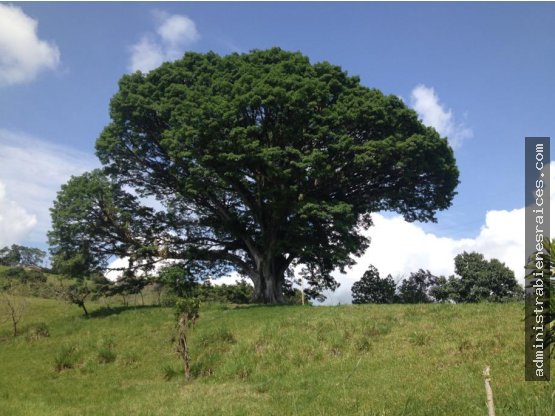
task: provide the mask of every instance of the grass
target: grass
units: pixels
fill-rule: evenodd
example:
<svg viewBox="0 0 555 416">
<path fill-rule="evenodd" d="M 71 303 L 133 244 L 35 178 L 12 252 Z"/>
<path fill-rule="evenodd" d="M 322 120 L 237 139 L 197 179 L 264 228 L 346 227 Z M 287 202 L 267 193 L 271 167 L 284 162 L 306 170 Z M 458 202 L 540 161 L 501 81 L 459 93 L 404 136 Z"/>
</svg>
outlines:
<svg viewBox="0 0 555 416">
<path fill-rule="evenodd" d="M 322 307 L 204 307 L 190 337 L 192 380 L 185 382 L 180 361 L 175 351 L 175 328 L 173 310 L 169 308 L 147 307 L 105 309 L 91 303 L 92 318 L 84 319 L 77 307 L 52 300 L 32 298 L 21 327 L 23 335 L 12 340 L 8 323 L 0 325 L 0 414 L 13 415 L 260 415 L 456 415 L 466 416 L 487 414 L 482 371 L 486 365 L 491 365 L 493 391 L 498 415 L 546 415 L 555 413 L 554 397 L 555 383 L 523 382 L 523 304 L 437 305 L 379 305 Z M 24 335 L 46 324 L 49 336 L 31 337 Z"/>
</svg>

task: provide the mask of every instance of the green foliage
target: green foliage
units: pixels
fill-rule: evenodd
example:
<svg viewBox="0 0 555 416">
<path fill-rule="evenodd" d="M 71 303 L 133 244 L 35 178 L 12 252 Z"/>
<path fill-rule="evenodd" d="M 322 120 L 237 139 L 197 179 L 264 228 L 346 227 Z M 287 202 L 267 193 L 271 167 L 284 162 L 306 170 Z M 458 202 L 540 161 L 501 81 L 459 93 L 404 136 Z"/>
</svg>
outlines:
<svg viewBox="0 0 555 416">
<path fill-rule="evenodd" d="M 196 290 L 198 287 L 197 277 L 191 274 L 189 270 L 181 265 L 169 265 L 171 266 L 166 266 L 160 269 L 157 276 L 156 281 L 157 282 L 169 288 L 173 293 L 179 297 L 183 297 L 194 296 L 198 291 Z"/>
<path fill-rule="evenodd" d="M 432 293 L 432 289 L 437 283 L 438 278 L 430 273 L 428 270 L 425 271 L 421 269 L 414 273 L 411 273 L 409 277 L 401 282 L 399 289 L 399 299 L 401 303 L 430 303 L 434 301 Z"/>
<path fill-rule="evenodd" d="M 409 335 L 409 339 L 412 344 L 416 346 L 422 346 L 429 345 L 431 341 L 431 338 L 427 333 L 423 332 L 411 332 Z M 423 302 L 418 302 L 421 303 Z"/>
<path fill-rule="evenodd" d="M 523 299 L 523 289 L 517 282 L 512 271 L 497 259 L 485 260 L 481 253 L 465 253 L 455 256 L 455 271 L 461 277 L 451 276 L 447 279 L 443 276 L 437 277 L 427 271 L 420 269 L 401 282 L 397 288 L 391 276 L 385 279 L 380 279 L 377 269 L 372 265 L 361 279 L 352 285 L 353 303 L 394 303 L 398 302 L 410 304 L 440 302 L 451 302 L 458 303 L 487 301 L 494 302 L 503 302 L 519 300 Z"/>
<path fill-rule="evenodd" d="M 97 154 L 106 169 L 72 178 L 60 191 L 52 209 L 52 231 L 49 236 L 55 263 L 74 260 L 82 272 L 101 269 L 112 256 L 132 258 L 134 267 L 146 266 L 155 258 L 172 258 L 196 269 L 194 274 L 219 275 L 232 269 L 253 281 L 255 301 L 262 303 L 285 302 L 284 292 L 295 266 L 305 267 L 308 296 L 321 296 L 322 291 L 338 287 L 331 273 L 353 264 L 353 256 L 363 253 L 369 242 L 362 231 L 371 225 L 370 213 L 386 209 L 401 213 L 408 221 L 434 221 L 436 212 L 449 208 L 459 179 L 453 152 L 446 139 L 419 121 L 416 113 L 396 97 L 362 85 L 360 79 L 327 62 L 312 64 L 306 56 L 275 48 L 221 57 L 214 53 L 186 53 L 183 58 L 144 74 L 139 72 L 123 76 L 110 103 L 111 123 L 105 127 L 96 144 Z M 141 205 L 140 197 L 155 197 L 165 208 L 158 213 Z"/>
<path fill-rule="evenodd" d="M 184 316 L 186 317 L 186 321 L 193 324 L 199 316 L 200 304 L 200 299 L 196 298 L 181 298 L 176 301 L 175 310 L 175 314 L 177 322 Z"/>
<path fill-rule="evenodd" d="M 169 381 L 180 375 L 180 371 L 176 369 L 171 365 L 165 365 L 162 369 L 163 376 L 164 380 Z"/>
<path fill-rule="evenodd" d="M 370 265 L 368 269 L 359 281 L 355 282 L 352 287 L 352 300 L 353 304 L 375 303 L 393 303 L 395 300 L 396 285 L 392 278 L 389 274 L 384 280 L 380 278 L 378 270 L 374 266 Z"/>
<path fill-rule="evenodd" d="M 60 287 L 61 293 L 61 298 L 65 300 L 70 303 L 74 304 L 82 308 L 85 316 L 88 316 L 88 311 L 85 306 L 85 301 L 88 296 L 92 293 L 91 289 L 85 283 L 81 282 L 80 283 L 72 284 Z"/>
<path fill-rule="evenodd" d="M 45 252 L 37 248 L 32 248 L 14 244 L 10 247 L 6 246 L 0 250 L 0 265 L 9 266 L 31 266 L 40 267 L 43 263 L 46 256 Z"/>
<path fill-rule="evenodd" d="M 117 355 L 114 350 L 115 344 L 112 339 L 108 339 L 103 341 L 99 347 L 97 356 L 98 358 L 98 362 L 102 364 L 106 364 L 114 362 L 116 359 Z"/>
<path fill-rule="evenodd" d="M 435 284 L 430 288 L 430 294 L 433 299 L 437 302 L 446 302 L 455 301 L 459 298 L 458 294 L 460 290 L 460 280 L 450 275 L 448 279 L 443 276 L 439 276 L 436 280 Z"/>
<path fill-rule="evenodd" d="M 123 258 L 133 255 L 149 258 L 153 250 L 137 240 L 136 236 L 153 238 L 159 229 L 154 222 L 155 217 L 152 209 L 140 206 L 136 197 L 124 191 L 110 180 L 99 169 L 76 177 L 72 177 L 68 183 L 63 185 L 51 209 L 52 229 L 48 235 L 54 270 L 58 273 L 74 277 L 89 277 L 103 271 L 107 264 L 109 257 L 116 256 Z"/>
<path fill-rule="evenodd" d="M 68 369 L 73 369 L 77 364 L 79 358 L 77 346 L 73 345 L 68 345 L 62 347 L 56 355 L 54 359 L 54 369 L 58 372 Z"/>
<path fill-rule="evenodd" d="M 46 338 L 50 336 L 50 332 L 49 327 L 46 322 L 38 322 L 40 323 L 35 324 L 31 330 L 30 335 L 30 339 L 35 339 Z"/>
<path fill-rule="evenodd" d="M 47 277 L 45 273 L 40 270 L 30 268 L 18 267 L 10 267 L 0 271 L 0 277 L 1 277 L 15 281 L 19 283 L 28 283 L 33 284 L 40 283 L 44 283 L 47 281 Z"/>
<path fill-rule="evenodd" d="M 503 263 L 496 259 L 486 260 L 482 254 L 474 252 L 470 253 L 465 252 L 455 257 L 455 272 L 460 278 L 459 282 L 452 281 L 451 283 L 456 294 L 456 302 L 476 302 L 484 300 L 500 302 L 512 300 L 522 295 L 522 288 L 518 285 L 513 272 Z"/>
</svg>

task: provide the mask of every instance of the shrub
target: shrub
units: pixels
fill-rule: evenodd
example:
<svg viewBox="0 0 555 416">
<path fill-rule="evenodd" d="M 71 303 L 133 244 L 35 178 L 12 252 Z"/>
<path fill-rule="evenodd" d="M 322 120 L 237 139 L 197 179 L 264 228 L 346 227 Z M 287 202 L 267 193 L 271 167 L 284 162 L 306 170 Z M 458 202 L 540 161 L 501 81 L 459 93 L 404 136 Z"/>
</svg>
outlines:
<svg viewBox="0 0 555 416">
<path fill-rule="evenodd" d="M 21 267 L 10 267 L 1 272 L 0 275 L 5 278 L 19 281 L 21 283 L 46 283 L 47 279 L 46 275 L 40 270 L 32 269 L 28 269 Z"/>
<path fill-rule="evenodd" d="M 77 363 L 78 358 L 77 353 L 77 348 L 74 346 L 64 346 L 58 353 L 55 357 L 54 362 L 54 367 L 56 371 L 60 372 L 66 369 L 71 369 L 75 367 Z"/>
<path fill-rule="evenodd" d="M 164 380 L 169 381 L 171 380 L 179 374 L 181 372 L 175 369 L 170 365 L 167 365 L 163 367 L 162 371 Z"/>
<path fill-rule="evenodd" d="M 48 325 L 44 322 L 39 322 L 41 323 L 36 324 L 34 328 L 31 331 L 31 337 L 34 339 L 42 338 L 50 336 L 49 329 Z"/>
<path fill-rule="evenodd" d="M 98 351 L 97 358 L 98 356 L 98 363 L 105 364 L 114 362 L 116 358 L 116 354 L 113 349 L 115 345 L 113 340 L 110 339 L 103 341 Z"/>
<path fill-rule="evenodd" d="M 409 335 L 409 339 L 412 344 L 418 346 L 425 346 L 429 344 L 431 339 L 431 338 L 428 334 L 420 332 L 414 332 Z"/>
</svg>

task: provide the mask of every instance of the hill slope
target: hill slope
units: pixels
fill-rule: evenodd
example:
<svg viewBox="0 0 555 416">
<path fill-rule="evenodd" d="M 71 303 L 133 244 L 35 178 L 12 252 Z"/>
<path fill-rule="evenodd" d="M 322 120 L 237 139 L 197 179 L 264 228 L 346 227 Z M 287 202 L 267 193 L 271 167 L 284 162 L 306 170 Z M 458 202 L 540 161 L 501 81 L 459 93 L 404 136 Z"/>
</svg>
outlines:
<svg viewBox="0 0 555 416">
<path fill-rule="evenodd" d="M 181 365 L 175 352 L 173 311 L 169 308 L 151 307 L 105 310 L 93 305 L 93 317 L 85 320 L 77 307 L 50 300 L 30 299 L 30 307 L 22 327 L 25 334 L 14 340 L 10 338 L 10 326 L 4 322 L 0 327 L 0 415 L 260 415 L 486 415 L 482 370 L 487 364 L 492 367 L 494 397 L 498 415 L 553 415 L 554 383 L 524 383 L 523 360 L 522 304 L 438 305 L 383 305 L 323 307 L 288 307 L 204 308 L 191 335 L 191 348 L 193 380 L 187 384 L 182 380 Z M 33 330 L 42 321 L 48 325 L 50 337 L 32 337 Z M 73 362 L 73 367 L 57 372 L 55 360 Z"/>
</svg>

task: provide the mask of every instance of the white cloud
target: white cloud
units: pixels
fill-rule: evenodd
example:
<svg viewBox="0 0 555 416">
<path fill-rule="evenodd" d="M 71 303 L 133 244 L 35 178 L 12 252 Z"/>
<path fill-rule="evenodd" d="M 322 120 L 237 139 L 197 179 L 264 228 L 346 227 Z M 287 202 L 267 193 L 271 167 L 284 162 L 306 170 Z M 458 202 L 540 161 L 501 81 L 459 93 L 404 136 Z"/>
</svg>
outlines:
<svg viewBox="0 0 555 416">
<path fill-rule="evenodd" d="M 165 55 L 164 52 L 159 44 L 148 36 L 144 36 L 139 42 L 131 47 L 131 58 L 130 69 L 133 71 L 139 70 L 143 72 L 146 72 L 159 66 L 164 60 Z"/>
<path fill-rule="evenodd" d="M 461 145 L 464 140 L 473 136 L 473 132 L 462 123 L 457 123 L 451 109 L 446 110 L 436 94 L 433 88 L 427 87 L 423 85 L 418 85 L 412 90 L 411 97 L 412 106 L 422 120 L 425 125 L 435 128 L 441 136 L 446 136 L 453 147 L 457 147 Z"/>
<path fill-rule="evenodd" d="M 155 15 L 159 23 L 156 34 L 148 34 L 143 36 L 140 41 L 131 47 L 131 54 L 130 71 L 138 71 L 147 72 L 157 67 L 165 61 L 169 61 L 177 59 L 182 55 L 187 48 L 200 39 L 200 35 L 196 27 L 195 22 L 185 15 L 170 15 L 164 12 L 156 12 Z"/>
<path fill-rule="evenodd" d="M 13 244 L 13 243 L 18 241 L 30 231 L 37 224 L 37 219 L 35 215 L 31 215 L 15 202 L 7 199 L 6 194 L 6 186 L 0 181 L 0 247 Z"/>
<path fill-rule="evenodd" d="M 57 46 L 53 43 L 39 39 L 37 35 L 38 22 L 25 14 L 20 8 L 10 5 L 0 4 L 0 85 L 8 85 L 29 82 L 35 79 L 39 72 L 46 69 L 54 70 L 60 62 L 60 52 Z"/>
<path fill-rule="evenodd" d="M 70 176 L 79 174 L 85 171 L 93 169 L 99 165 L 95 158 L 91 155 L 46 142 L 21 133 L 0 129 L 0 180 L 3 185 L 2 215 L 6 218 L 19 218 L 19 220 L 5 226 L 12 230 L 0 233 L 2 240 L 8 240 L 4 244 L 18 243 L 24 240 L 38 244 L 44 244 L 46 240 L 46 232 L 50 227 L 50 215 L 49 210 L 61 185 L 69 180 Z M 19 224 L 27 224 L 23 228 Z"/>
<path fill-rule="evenodd" d="M 165 18 L 157 31 L 163 42 L 168 46 L 169 50 L 180 48 L 182 46 L 189 46 L 201 38 L 198 32 L 194 21 L 189 18 L 189 17 L 181 15 L 170 15 Z"/>
</svg>

